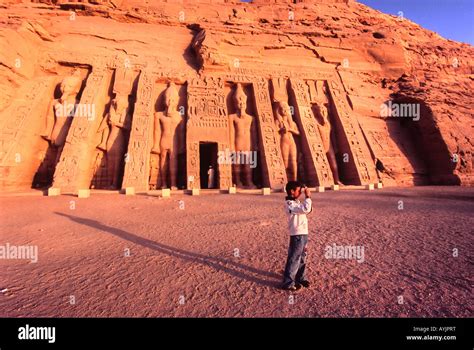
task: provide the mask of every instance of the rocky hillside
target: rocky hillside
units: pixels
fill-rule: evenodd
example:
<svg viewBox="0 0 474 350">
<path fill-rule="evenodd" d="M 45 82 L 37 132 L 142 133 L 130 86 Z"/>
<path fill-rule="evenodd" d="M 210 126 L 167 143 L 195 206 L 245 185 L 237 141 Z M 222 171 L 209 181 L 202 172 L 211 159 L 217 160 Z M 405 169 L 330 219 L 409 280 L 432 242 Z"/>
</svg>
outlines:
<svg viewBox="0 0 474 350">
<path fill-rule="evenodd" d="M 77 57 L 117 57 L 142 67 L 156 65 L 189 77 L 237 71 L 266 73 L 270 79 L 275 71 L 297 72 L 334 70 L 341 80 L 353 118 L 357 121 L 369 146 L 372 158 L 379 161 L 378 168 L 381 178 L 387 185 L 440 184 L 474 184 L 473 153 L 474 68 L 472 60 L 474 49 L 471 45 L 448 40 L 400 16 L 387 15 L 354 1 L 341 0 L 271 1 L 256 0 L 252 3 L 228 0 L 215 1 L 100 0 L 85 2 L 49 1 L 7 1 L 0 1 L 0 118 L 3 133 L 7 132 L 3 126 L 10 118 L 15 100 L 28 98 L 29 81 L 42 76 L 60 76 L 65 68 Z M 380 112 L 386 101 L 419 105 L 421 112 L 420 120 L 400 120 Z M 2 157 L 6 155 L 8 142 L 3 134 Z"/>
</svg>

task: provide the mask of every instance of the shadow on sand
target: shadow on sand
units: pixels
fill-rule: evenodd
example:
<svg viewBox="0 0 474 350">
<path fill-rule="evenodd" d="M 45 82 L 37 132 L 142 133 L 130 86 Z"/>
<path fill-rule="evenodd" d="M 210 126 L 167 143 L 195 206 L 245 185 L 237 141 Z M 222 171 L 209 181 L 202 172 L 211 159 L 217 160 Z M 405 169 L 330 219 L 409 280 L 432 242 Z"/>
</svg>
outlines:
<svg viewBox="0 0 474 350">
<path fill-rule="evenodd" d="M 208 256 L 201 254 L 188 251 L 170 246 L 147 239 L 128 232 L 121 229 L 105 225 L 95 220 L 78 217 L 62 213 L 56 212 L 54 214 L 65 217 L 77 223 L 91 227 L 95 229 L 109 233 L 128 241 L 156 251 L 163 254 L 185 260 L 191 262 L 211 267 L 218 271 L 227 273 L 232 276 L 265 286 L 276 288 L 280 286 L 281 278 L 278 274 L 257 269 L 234 261 L 216 257 Z M 259 274 L 261 277 L 254 276 Z"/>
</svg>

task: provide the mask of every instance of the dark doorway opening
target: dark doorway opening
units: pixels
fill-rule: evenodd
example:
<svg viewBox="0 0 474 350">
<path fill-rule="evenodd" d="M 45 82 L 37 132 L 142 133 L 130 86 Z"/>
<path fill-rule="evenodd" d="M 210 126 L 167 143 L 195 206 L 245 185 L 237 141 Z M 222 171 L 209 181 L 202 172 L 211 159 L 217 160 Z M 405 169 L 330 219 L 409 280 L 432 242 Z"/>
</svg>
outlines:
<svg viewBox="0 0 474 350">
<path fill-rule="evenodd" d="M 200 185 L 201 189 L 210 189 L 219 187 L 218 178 L 219 180 L 219 172 L 217 159 L 218 153 L 218 147 L 217 143 L 207 142 L 201 142 L 199 147 L 200 163 Z"/>
</svg>

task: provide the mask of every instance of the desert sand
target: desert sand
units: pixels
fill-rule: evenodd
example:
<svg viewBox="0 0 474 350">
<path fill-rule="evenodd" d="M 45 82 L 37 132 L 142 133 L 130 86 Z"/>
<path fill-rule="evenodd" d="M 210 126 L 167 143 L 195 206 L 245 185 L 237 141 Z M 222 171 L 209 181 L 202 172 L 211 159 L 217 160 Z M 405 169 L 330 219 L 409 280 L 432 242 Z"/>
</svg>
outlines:
<svg viewBox="0 0 474 350">
<path fill-rule="evenodd" d="M 249 3 L 233 0 L 184 1 L 180 0 L 85 0 L 80 2 L 65 0 L 2 0 L 0 8 L 0 192 L 20 192 L 33 188 L 53 188 L 72 194 L 89 189 L 123 189 L 133 187 L 137 192 L 166 187 L 205 188 L 201 181 L 210 165 L 216 170 L 218 153 L 228 150 L 258 152 L 258 165 L 249 176 L 249 169 L 240 172 L 220 163 L 215 188 L 226 190 L 234 184 L 239 188 L 266 187 L 281 189 L 288 180 L 300 179 L 312 187 L 337 184 L 364 185 L 381 182 L 386 186 L 443 185 L 474 186 L 472 115 L 474 82 L 474 46 L 443 38 L 411 21 L 400 12 L 396 15 L 385 14 L 353 0 L 259 0 Z M 171 137 L 176 144 L 170 152 Z"/>
<path fill-rule="evenodd" d="M 392 188 L 373 191 L 334 191 L 313 194 L 314 210 L 310 217 L 309 274 L 312 286 L 292 294 L 279 289 L 288 242 L 282 193 L 275 193 L 269 196 L 239 194 L 231 195 L 172 196 L 168 199 L 143 195 L 95 194 L 85 199 L 69 196 L 48 197 L 18 196 L 0 198 L 0 245 L 37 245 L 38 263 L 26 260 L 0 259 L 0 317 L 402 317 L 473 317 L 472 272 L 474 190 L 470 188 L 436 187 L 419 187 L 407 189 Z M 325 259 L 325 247 L 332 244 L 364 246 L 364 261 Z"/>
</svg>

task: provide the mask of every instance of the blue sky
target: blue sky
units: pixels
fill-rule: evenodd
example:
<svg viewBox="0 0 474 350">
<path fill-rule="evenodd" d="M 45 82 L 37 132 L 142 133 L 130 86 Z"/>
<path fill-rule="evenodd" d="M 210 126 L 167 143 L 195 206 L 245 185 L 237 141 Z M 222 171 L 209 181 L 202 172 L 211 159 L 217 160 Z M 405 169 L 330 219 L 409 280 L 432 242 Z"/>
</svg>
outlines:
<svg viewBox="0 0 474 350">
<path fill-rule="evenodd" d="M 382 12 L 398 15 L 399 11 L 403 12 L 404 17 L 409 19 L 425 28 L 436 32 L 445 38 L 468 43 L 474 46 L 474 0 L 358 0 L 358 2 L 365 4 Z"/>
</svg>

